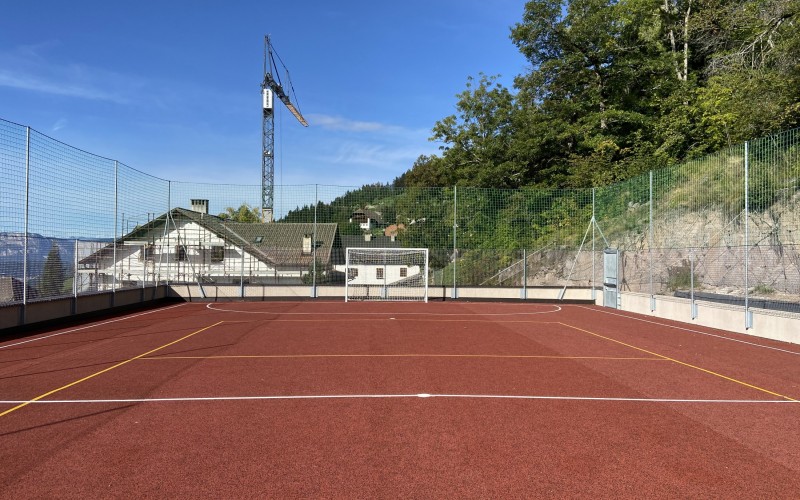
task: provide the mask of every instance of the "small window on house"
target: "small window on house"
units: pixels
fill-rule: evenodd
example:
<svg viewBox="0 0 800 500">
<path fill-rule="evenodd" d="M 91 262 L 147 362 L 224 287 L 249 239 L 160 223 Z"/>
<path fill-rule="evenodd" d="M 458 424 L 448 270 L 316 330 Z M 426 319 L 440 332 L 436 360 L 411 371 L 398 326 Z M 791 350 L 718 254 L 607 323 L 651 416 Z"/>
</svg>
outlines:
<svg viewBox="0 0 800 500">
<path fill-rule="evenodd" d="M 175 248 L 175 257 L 177 261 L 186 261 L 187 259 L 187 253 L 186 246 L 184 245 L 176 245 Z"/>
<path fill-rule="evenodd" d="M 210 250 L 210 262 L 222 262 L 224 259 L 224 246 L 212 246 Z"/>
<path fill-rule="evenodd" d="M 263 236 L 256 236 L 254 240 L 255 243 L 262 243 L 263 241 Z"/>
<path fill-rule="evenodd" d="M 404 278 L 407 277 L 407 268 L 403 267 L 401 267 L 399 271 L 400 273 L 400 277 Z"/>
<path fill-rule="evenodd" d="M 139 255 L 139 260 L 153 260 L 155 251 L 155 245 L 149 244 L 142 246 L 141 251 Z"/>
<path fill-rule="evenodd" d="M 349 268 L 347 271 L 347 277 L 348 281 L 352 280 L 358 277 L 358 269 L 356 268 Z"/>
<path fill-rule="evenodd" d="M 384 277 L 384 270 L 382 267 L 378 267 L 377 269 L 376 267 L 376 279 L 381 279 L 381 281 Z"/>
</svg>

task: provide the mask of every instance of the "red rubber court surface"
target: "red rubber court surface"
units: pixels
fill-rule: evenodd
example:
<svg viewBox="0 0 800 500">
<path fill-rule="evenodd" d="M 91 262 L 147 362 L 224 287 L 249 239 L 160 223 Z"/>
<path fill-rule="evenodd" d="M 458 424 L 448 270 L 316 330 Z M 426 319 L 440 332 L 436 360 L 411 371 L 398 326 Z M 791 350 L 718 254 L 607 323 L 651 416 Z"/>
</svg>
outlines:
<svg viewBox="0 0 800 500">
<path fill-rule="evenodd" d="M 527 497 L 604 497 L 799 498 L 800 486 L 800 346 L 658 320 L 590 306 L 459 302 L 427 303 L 286 302 L 181 304 L 0 342 L 0 486 L 3 498 L 192 497 L 220 498 Z"/>
</svg>

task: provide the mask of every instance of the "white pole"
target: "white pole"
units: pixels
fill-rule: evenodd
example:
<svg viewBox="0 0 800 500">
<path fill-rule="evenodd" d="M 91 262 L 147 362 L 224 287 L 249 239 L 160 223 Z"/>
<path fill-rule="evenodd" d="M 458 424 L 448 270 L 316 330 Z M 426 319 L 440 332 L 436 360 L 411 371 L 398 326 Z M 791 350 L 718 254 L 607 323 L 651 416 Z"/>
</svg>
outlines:
<svg viewBox="0 0 800 500">
<path fill-rule="evenodd" d="M 312 281 L 311 298 L 317 298 L 316 287 L 316 282 L 317 246 L 317 207 L 319 202 L 318 191 L 318 185 L 315 183 L 315 194 L 314 217 L 312 248 L 312 256 L 313 260 L 312 267 Z"/>
<path fill-rule="evenodd" d="M 349 276 L 350 264 L 350 252 L 348 248 L 346 251 L 345 280 L 345 302 L 348 302 L 349 280 L 350 280 Z"/>
<path fill-rule="evenodd" d="M 596 224 L 594 221 L 596 220 L 595 203 L 595 196 L 596 188 L 592 188 L 592 216 L 590 222 L 592 226 L 592 266 L 591 289 L 592 287 L 591 296 L 592 302 L 596 302 L 596 267 L 595 260 L 596 256 L 595 241 L 596 236 L 595 233 L 595 228 Z"/>
<path fill-rule="evenodd" d="M 451 293 L 451 298 L 457 298 L 457 277 L 456 279 L 457 271 L 457 226 L 457 186 L 454 186 L 454 200 L 453 215 L 454 219 L 453 228 L 453 285 Z"/>
<path fill-rule="evenodd" d="M 114 183 L 114 228 L 113 251 L 113 264 L 112 291 L 112 304 L 114 304 L 113 298 L 116 291 L 117 269 L 117 260 L 116 256 L 117 242 L 118 203 L 118 161 L 114 160 L 114 165 L 115 172 Z"/>
<path fill-rule="evenodd" d="M 653 173 L 652 169 L 649 173 L 649 274 L 650 296 L 650 308 L 651 312 L 654 312 L 656 308 L 655 302 L 653 268 L 653 243 L 654 239 L 653 232 Z"/>
<path fill-rule="evenodd" d="M 26 156 L 25 163 L 26 167 L 25 190 L 25 202 L 24 225 L 24 244 L 23 267 L 23 323 L 27 303 L 28 291 L 28 268 L 29 224 L 29 202 L 30 180 L 30 127 L 26 127 Z"/>
<path fill-rule="evenodd" d="M 744 267 L 745 321 L 745 328 L 748 329 L 752 328 L 752 316 L 749 307 L 749 217 L 749 142 L 745 142 L 744 161 L 745 176 L 744 181 L 744 213 L 745 211 L 744 230 L 745 234 L 744 241 Z"/>
</svg>

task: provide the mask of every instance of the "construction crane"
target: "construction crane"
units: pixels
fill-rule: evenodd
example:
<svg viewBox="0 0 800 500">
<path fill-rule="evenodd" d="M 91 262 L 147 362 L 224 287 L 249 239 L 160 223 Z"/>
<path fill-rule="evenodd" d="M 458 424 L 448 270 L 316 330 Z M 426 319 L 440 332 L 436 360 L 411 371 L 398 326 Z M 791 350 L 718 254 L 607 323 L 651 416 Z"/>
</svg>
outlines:
<svg viewBox="0 0 800 500">
<path fill-rule="evenodd" d="M 275 144 L 274 137 L 275 128 L 274 119 L 274 96 L 277 96 L 304 127 L 309 126 L 296 104 L 297 100 L 290 78 L 288 70 L 272 46 L 269 35 L 264 37 L 264 77 L 261 88 L 263 105 L 262 140 L 262 193 L 261 210 L 263 223 L 272 222 L 274 217 L 274 159 Z M 284 70 L 286 77 L 286 84 L 281 80 L 279 70 Z M 289 94 L 295 98 L 293 103 Z"/>
</svg>

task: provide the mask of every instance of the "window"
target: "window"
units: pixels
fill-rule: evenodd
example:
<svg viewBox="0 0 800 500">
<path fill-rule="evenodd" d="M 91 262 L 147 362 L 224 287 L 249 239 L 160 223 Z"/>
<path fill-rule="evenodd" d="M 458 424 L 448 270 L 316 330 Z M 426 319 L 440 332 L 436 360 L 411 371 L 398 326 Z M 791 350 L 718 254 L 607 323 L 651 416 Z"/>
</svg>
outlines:
<svg viewBox="0 0 800 500">
<path fill-rule="evenodd" d="M 382 267 L 378 267 L 377 269 L 376 267 L 376 279 L 380 279 L 380 280 L 384 279 L 384 270 Z"/>
<path fill-rule="evenodd" d="M 224 259 L 224 250 L 225 250 L 223 246 L 212 246 L 210 250 L 210 262 L 222 262 Z"/>
<path fill-rule="evenodd" d="M 358 277 L 358 269 L 356 268 L 349 268 L 347 271 L 347 277 L 348 281 L 350 281 Z"/>
<path fill-rule="evenodd" d="M 187 253 L 186 246 L 184 245 L 176 245 L 175 248 L 175 257 L 177 261 L 186 261 L 187 259 Z"/>
<path fill-rule="evenodd" d="M 155 251 L 155 245 L 150 244 L 142 246 L 139 256 L 139 260 L 153 260 Z"/>
<path fill-rule="evenodd" d="M 255 243 L 262 243 L 263 241 L 263 236 L 256 236 L 254 240 Z"/>
<path fill-rule="evenodd" d="M 400 271 L 400 277 L 404 278 L 407 277 L 407 268 L 405 267 L 401 267 L 399 271 Z"/>
</svg>

